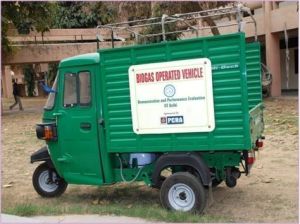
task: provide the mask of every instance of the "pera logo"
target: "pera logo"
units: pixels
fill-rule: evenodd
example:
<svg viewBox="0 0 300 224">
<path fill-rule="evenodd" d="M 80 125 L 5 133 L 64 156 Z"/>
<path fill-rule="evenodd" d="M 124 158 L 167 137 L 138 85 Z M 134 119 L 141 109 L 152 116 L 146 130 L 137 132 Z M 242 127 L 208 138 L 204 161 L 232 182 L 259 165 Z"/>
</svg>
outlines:
<svg viewBox="0 0 300 224">
<path fill-rule="evenodd" d="M 184 124 L 184 120 L 183 116 L 168 116 L 167 119 L 167 123 L 168 125 L 177 124 Z"/>
</svg>

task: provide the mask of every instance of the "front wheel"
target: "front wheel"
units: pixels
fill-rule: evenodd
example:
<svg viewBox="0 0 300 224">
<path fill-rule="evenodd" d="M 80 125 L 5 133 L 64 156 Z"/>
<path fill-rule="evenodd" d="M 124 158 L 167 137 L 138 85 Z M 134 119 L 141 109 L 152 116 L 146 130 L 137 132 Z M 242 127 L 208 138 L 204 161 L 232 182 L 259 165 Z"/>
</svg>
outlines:
<svg viewBox="0 0 300 224">
<path fill-rule="evenodd" d="M 47 163 L 43 163 L 38 166 L 34 172 L 32 180 L 34 188 L 38 194 L 44 197 L 55 197 L 59 196 L 64 193 L 66 189 L 68 184 L 61 178 L 59 176 L 55 170 L 48 167 Z"/>
<path fill-rule="evenodd" d="M 160 197 L 162 205 L 167 209 L 179 211 L 190 212 L 202 213 L 206 205 L 206 193 L 204 188 L 202 184 L 198 178 L 187 172 L 178 172 L 168 177 L 163 183 L 160 192 Z"/>
</svg>

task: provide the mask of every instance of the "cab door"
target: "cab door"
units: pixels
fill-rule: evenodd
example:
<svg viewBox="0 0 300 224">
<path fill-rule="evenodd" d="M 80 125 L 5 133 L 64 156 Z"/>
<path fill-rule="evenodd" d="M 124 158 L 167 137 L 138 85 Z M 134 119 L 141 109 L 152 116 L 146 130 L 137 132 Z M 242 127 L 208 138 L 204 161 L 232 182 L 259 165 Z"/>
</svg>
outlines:
<svg viewBox="0 0 300 224">
<path fill-rule="evenodd" d="M 60 86 L 62 87 L 60 96 L 60 108 L 57 114 L 57 125 L 59 148 L 61 153 L 59 158 L 57 158 L 57 162 L 61 164 L 63 176 L 67 183 L 99 185 L 103 183 L 103 177 L 98 138 L 97 115 L 97 111 L 95 99 L 95 77 L 97 65 L 92 66 L 68 67 L 60 69 Z"/>
</svg>

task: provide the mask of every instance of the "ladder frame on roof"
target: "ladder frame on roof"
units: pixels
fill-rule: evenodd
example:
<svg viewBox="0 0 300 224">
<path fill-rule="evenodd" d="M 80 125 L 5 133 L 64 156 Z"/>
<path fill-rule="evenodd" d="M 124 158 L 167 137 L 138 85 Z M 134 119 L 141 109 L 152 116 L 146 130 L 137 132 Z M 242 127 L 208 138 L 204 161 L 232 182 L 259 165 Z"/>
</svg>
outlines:
<svg viewBox="0 0 300 224">
<path fill-rule="evenodd" d="M 198 30 L 203 30 L 221 27 L 236 26 L 238 27 L 238 32 L 241 32 L 243 29 L 243 25 L 247 23 L 253 23 L 255 27 L 255 41 L 257 41 L 257 24 L 255 19 L 252 14 L 250 9 L 244 6 L 240 3 L 229 7 L 221 7 L 219 8 L 200 11 L 187 13 L 176 14 L 169 16 L 164 14 L 160 17 L 153 17 L 146 19 L 133 20 L 131 21 L 116 23 L 101 25 L 96 26 L 98 30 L 97 41 L 102 39 L 99 34 L 101 29 L 107 29 L 111 31 L 111 35 L 112 47 L 114 47 L 114 39 L 116 39 L 115 35 L 117 31 L 125 30 L 134 35 L 137 44 L 141 38 L 145 38 L 144 41 L 151 37 L 162 36 L 163 41 L 166 41 L 166 35 L 174 34 L 178 33 L 193 32 L 193 30 L 198 38 L 199 34 Z M 214 26 L 194 26 L 189 23 L 189 20 L 195 20 L 204 19 L 210 17 L 212 18 L 224 15 L 232 15 L 230 14 L 236 15 L 237 22 L 230 23 L 226 24 L 222 24 Z M 185 24 L 189 29 L 182 30 L 170 31 L 166 32 L 165 25 L 168 24 L 175 23 L 177 22 L 181 22 Z M 152 26 L 154 25 L 161 25 L 161 32 L 157 33 L 144 34 L 140 33 L 141 29 Z M 249 14 L 252 20 L 253 21 L 243 21 L 243 11 Z"/>
</svg>

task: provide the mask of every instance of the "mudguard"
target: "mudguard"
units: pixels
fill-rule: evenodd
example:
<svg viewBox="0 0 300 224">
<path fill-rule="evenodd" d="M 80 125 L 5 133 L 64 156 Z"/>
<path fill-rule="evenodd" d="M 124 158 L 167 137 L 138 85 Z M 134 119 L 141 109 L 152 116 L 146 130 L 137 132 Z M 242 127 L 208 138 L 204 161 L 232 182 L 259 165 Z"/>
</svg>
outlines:
<svg viewBox="0 0 300 224">
<path fill-rule="evenodd" d="M 30 158 L 30 162 L 32 163 L 36 162 L 43 161 L 47 162 L 48 166 L 51 168 L 55 167 L 54 166 L 50 157 L 47 146 L 45 146 L 43 147 L 37 151 L 32 154 Z"/>
<path fill-rule="evenodd" d="M 209 186 L 210 182 L 211 182 L 211 178 L 209 169 L 201 157 L 196 153 L 168 153 L 159 157 L 159 158 L 156 162 L 156 163 L 153 174 L 152 175 L 152 181 L 153 187 L 160 187 L 161 181 L 160 174 L 163 169 L 169 166 L 188 166 L 193 168 L 197 171 L 204 186 Z"/>
</svg>

